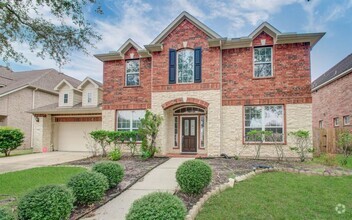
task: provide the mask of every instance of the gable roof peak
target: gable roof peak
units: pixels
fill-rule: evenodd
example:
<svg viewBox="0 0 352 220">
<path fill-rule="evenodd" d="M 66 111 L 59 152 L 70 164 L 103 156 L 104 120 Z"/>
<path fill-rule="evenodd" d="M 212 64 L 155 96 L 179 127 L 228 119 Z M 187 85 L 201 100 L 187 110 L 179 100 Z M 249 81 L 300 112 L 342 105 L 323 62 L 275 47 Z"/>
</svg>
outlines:
<svg viewBox="0 0 352 220">
<path fill-rule="evenodd" d="M 102 85 L 101 83 L 89 77 L 87 77 L 80 83 L 82 84 L 78 85 L 77 89 L 82 90 L 89 81 L 92 85 L 94 85 L 95 88 L 100 89 L 101 89 Z"/>
<path fill-rule="evenodd" d="M 262 23 L 249 35 L 250 38 L 254 38 L 258 35 L 263 31 L 275 38 L 276 36 L 281 34 L 281 32 L 268 22 L 266 21 Z"/>
<path fill-rule="evenodd" d="M 190 14 L 186 11 L 183 11 L 155 38 L 150 44 L 152 45 L 154 44 L 158 44 L 172 31 L 184 20 L 186 19 L 193 23 L 194 25 L 207 34 L 210 38 L 214 39 L 217 38 L 221 38 L 221 36 L 207 26 L 196 18 Z"/>
<path fill-rule="evenodd" d="M 138 52 L 138 50 L 142 50 L 142 47 L 141 47 L 134 41 L 130 38 L 128 40 L 127 38 L 127 42 L 126 40 L 125 43 L 119 48 L 117 52 L 123 55 L 126 52 L 132 47 L 134 47 Z"/>
</svg>

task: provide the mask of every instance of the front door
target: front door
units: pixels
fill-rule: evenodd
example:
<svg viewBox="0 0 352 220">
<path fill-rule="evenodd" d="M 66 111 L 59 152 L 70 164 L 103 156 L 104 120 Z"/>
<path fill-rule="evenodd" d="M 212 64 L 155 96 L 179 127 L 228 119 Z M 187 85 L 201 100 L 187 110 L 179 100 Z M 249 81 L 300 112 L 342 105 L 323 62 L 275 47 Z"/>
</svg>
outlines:
<svg viewBox="0 0 352 220">
<path fill-rule="evenodd" d="M 197 117 L 185 117 L 187 118 L 182 118 L 182 152 L 197 152 Z"/>
</svg>

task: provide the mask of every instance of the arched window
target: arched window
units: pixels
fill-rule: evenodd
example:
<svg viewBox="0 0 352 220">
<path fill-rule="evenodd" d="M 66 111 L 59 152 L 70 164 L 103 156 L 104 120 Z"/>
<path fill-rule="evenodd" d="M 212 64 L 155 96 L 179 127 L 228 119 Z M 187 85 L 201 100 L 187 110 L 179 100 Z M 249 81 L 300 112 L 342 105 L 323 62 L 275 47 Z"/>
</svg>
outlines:
<svg viewBox="0 0 352 220">
<path fill-rule="evenodd" d="M 194 81 L 194 51 L 191 49 L 185 49 L 177 51 L 177 82 L 180 83 L 193 83 Z"/>
<path fill-rule="evenodd" d="M 185 106 L 187 107 L 182 107 L 175 109 L 174 113 L 177 114 L 194 114 L 205 113 L 205 110 L 201 108 L 197 107 L 189 106 Z"/>
</svg>

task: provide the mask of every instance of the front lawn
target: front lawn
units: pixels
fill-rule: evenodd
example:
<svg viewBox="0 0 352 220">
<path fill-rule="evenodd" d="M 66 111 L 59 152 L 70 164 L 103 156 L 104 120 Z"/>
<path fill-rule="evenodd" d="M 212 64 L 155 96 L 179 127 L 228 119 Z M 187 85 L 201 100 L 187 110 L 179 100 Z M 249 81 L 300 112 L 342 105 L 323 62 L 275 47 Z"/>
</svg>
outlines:
<svg viewBox="0 0 352 220">
<path fill-rule="evenodd" d="M 352 219 L 352 194 L 351 190 L 352 176 L 342 177 L 309 176 L 297 174 L 276 172 L 274 173 L 264 173 L 242 182 L 235 184 L 234 188 L 231 188 L 211 198 L 205 205 L 197 217 L 198 220 L 207 219 Z M 335 209 L 338 204 L 345 205 L 345 212 L 339 215 Z M 338 210 L 342 210 L 343 206 L 338 206 Z"/>
<path fill-rule="evenodd" d="M 33 149 L 17 149 L 19 150 L 15 150 L 11 151 L 10 156 L 17 156 L 22 155 L 31 154 L 33 153 Z M 0 154 L 0 158 L 5 157 L 5 154 L 1 153 Z"/>
<path fill-rule="evenodd" d="M 309 163 L 321 164 L 329 166 L 338 166 L 346 168 L 352 169 L 352 156 L 347 159 L 347 164 L 343 166 L 342 166 L 340 162 L 342 161 L 343 157 L 344 156 L 340 154 L 332 155 L 322 154 L 318 157 L 314 157 L 313 160 L 308 162 Z"/>
<path fill-rule="evenodd" d="M 26 170 L 0 174 L 0 206 L 4 205 L 8 206 L 15 206 L 19 198 L 25 194 L 33 189 L 38 187 L 50 184 L 65 184 L 72 175 L 82 172 L 87 169 L 78 167 L 77 167 L 40 167 Z"/>
</svg>

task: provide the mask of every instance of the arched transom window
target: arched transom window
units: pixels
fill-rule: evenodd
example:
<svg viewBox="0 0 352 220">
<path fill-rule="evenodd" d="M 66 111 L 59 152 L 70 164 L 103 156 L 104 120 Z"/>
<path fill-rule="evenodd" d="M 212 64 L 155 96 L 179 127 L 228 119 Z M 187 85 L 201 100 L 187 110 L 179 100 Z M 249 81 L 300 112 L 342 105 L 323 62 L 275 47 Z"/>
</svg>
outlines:
<svg viewBox="0 0 352 220">
<path fill-rule="evenodd" d="M 198 114 L 205 113 L 205 110 L 201 108 L 192 106 L 188 106 L 186 107 L 182 107 L 175 109 L 174 113 L 177 114 Z"/>
</svg>

